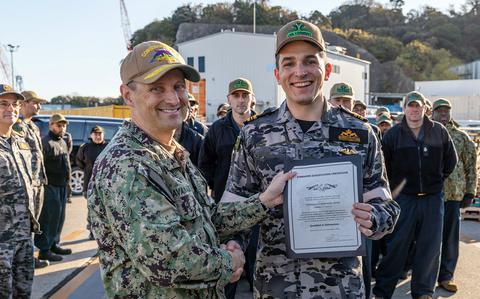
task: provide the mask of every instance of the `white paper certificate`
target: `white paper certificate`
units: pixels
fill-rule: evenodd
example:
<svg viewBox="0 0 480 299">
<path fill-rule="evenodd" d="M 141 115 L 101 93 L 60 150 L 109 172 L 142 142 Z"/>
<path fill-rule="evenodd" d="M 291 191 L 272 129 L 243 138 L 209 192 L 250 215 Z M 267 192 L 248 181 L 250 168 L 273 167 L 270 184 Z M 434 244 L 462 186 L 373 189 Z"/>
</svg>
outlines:
<svg viewBox="0 0 480 299">
<path fill-rule="evenodd" d="M 351 212 L 354 203 L 359 201 L 359 176 L 358 164 L 351 161 L 340 161 L 343 159 L 333 159 L 333 161 L 326 163 L 293 166 L 292 171 L 297 172 L 297 176 L 288 182 L 286 204 L 288 205 L 286 210 L 288 218 L 286 222 L 288 231 L 287 235 L 291 252 L 298 257 L 302 255 L 324 257 L 357 256 L 362 245 L 362 237 Z"/>
</svg>

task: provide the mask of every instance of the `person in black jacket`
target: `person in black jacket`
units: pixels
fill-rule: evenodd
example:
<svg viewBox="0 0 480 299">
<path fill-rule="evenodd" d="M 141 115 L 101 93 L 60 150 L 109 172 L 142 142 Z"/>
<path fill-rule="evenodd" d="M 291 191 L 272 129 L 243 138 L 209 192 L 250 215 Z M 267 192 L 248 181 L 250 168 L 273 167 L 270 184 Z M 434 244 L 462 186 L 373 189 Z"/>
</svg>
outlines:
<svg viewBox="0 0 480 299">
<path fill-rule="evenodd" d="M 87 193 L 88 184 L 92 175 L 92 172 L 95 161 L 98 156 L 108 144 L 105 141 L 103 128 L 100 126 L 96 126 L 92 128 L 90 136 L 91 142 L 87 143 L 81 145 L 77 153 L 76 158 L 76 163 L 79 168 L 83 170 L 84 174 L 83 181 L 83 194 L 86 199 Z M 87 229 L 90 230 L 90 222 L 87 216 Z M 90 231 L 89 237 L 92 241 L 94 239 L 93 235 Z"/>
<path fill-rule="evenodd" d="M 229 172 L 232 152 L 241 128 L 246 120 L 254 114 L 251 108 L 251 103 L 253 99 L 253 90 L 252 83 L 247 79 L 241 77 L 230 82 L 227 98 L 232 109 L 224 117 L 214 122 L 206 134 L 204 142 L 200 152 L 198 167 L 207 180 L 208 184 L 212 191 L 212 196 L 218 204 L 224 192 Z M 251 286 L 253 282 L 253 271 L 255 260 L 256 248 L 258 241 L 258 225 L 252 229 L 252 235 L 245 254 L 246 258 L 245 268 L 247 277 Z M 227 299 L 234 298 L 236 290 L 237 283 L 233 283 L 226 286 L 225 293 Z"/>
<path fill-rule="evenodd" d="M 71 249 L 66 248 L 62 248 L 58 245 L 65 218 L 65 211 L 67 199 L 67 186 L 69 182 L 70 172 L 70 163 L 68 147 L 62 137 L 64 136 L 68 122 L 62 114 L 55 114 L 50 117 L 48 135 L 44 136 L 42 139 L 44 161 L 48 184 L 45 185 L 44 196 L 44 202 L 39 219 L 40 226 L 43 233 L 39 235 L 35 235 L 35 246 L 40 249 L 38 258 L 51 261 L 62 261 L 61 255 L 71 254 Z"/>
<path fill-rule="evenodd" d="M 396 199 L 401 208 L 401 213 L 393 233 L 387 237 L 387 252 L 380 263 L 376 273 L 376 284 L 373 290 L 374 295 L 381 298 L 391 298 L 398 280 L 402 273 L 408 256 L 409 248 L 412 242 L 417 242 L 413 254 L 411 293 L 413 298 L 432 298 L 439 269 L 444 211 L 443 196 L 442 192 L 444 181 L 455 168 L 457 161 L 457 156 L 454 145 L 445 127 L 439 123 L 431 120 L 425 115 L 425 98 L 420 92 L 411 92 L 406 95 L 404 107 L 405 115 L 401 124 L 394 126 L 383 136 L 382 145 L 388 177 L 392 191 L 405 185 Z"/>
<path fill-rule="evenodd" d="M 201 147 L 204 141 L 204 137 L 199 133 L 191 128 L 185 120 L 176 131 L 174 137 L 190 154 L 190 159 L 194 165 L 198 167 L 198 161 Z"/>
</svg>

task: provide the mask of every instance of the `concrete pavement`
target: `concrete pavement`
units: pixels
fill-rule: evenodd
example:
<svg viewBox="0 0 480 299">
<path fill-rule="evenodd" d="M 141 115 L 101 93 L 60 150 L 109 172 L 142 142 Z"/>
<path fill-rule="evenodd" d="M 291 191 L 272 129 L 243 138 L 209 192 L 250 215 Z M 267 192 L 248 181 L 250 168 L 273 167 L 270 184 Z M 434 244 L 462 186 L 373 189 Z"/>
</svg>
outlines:
<svg viewBox="0 0 480 299">
<path fill-rule="evenodd" d="M 96 242 L 88 240 L 88 232 L 86 228 L 86 217 L 87 213 L 86 200 L 82 197 L 74 197 L 71 204 L 67 204 L 67 213 L 65 225 L 62 235 L 62 245 L 73 249 L 73 254 L 65 257 L 64 261 L 55 263 L 46 268 L 36 270 L 32 298 L 87 298 L 91 299 L 106 298 L 103 289 L 101 281 L 98 260 L 95 256 L 96 252 Z M 459 284 L 459 292 L 453 294 L 437 288 L 434 298 L 452 298 L 471 299 L 480 298 L 480 222 L 468 220 L 462 222 L 462 241 L 460 245 L 460 257 L 456 273 L 456 280 Z M 410 279 L 399 282 L 393 298 L 397 299 L 410 298 Z M 252 295 L 248 290 L 248 284 L 242 280 L 237 290 L 237 299 L 251 299 Z"/>
</svg>

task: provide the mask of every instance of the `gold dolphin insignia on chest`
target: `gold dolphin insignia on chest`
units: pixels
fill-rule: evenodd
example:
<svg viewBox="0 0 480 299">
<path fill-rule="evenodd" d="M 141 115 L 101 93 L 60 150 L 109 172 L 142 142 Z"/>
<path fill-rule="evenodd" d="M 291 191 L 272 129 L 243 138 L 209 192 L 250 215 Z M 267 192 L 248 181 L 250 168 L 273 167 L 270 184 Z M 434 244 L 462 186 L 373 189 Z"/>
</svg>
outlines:
<svg viewBox="0 0 480 299">
<path fill-rule="evenodd" d="M 348 129 L 339 134 L 338 138 L 340 141 L 351 142 L 360 143 L 360 137 L 356 133 L 349 129 Z"/>
<path fill-rule="evenodd" d="M 344 148 L 342 149 L 338 152 L 344 155 L 354 155 L 358 153 L 356 150 L 348 148 Z"/>
</svg>

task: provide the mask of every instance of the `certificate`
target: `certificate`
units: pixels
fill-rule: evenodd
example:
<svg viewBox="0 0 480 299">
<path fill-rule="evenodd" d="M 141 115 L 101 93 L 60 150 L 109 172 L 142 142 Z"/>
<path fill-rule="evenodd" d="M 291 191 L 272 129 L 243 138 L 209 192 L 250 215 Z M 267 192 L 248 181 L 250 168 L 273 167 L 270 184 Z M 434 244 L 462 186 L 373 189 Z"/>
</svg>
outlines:
<svg viewBox="0 0 480 299">
<path fill-rule="evenodd" d="M 287 253 L 289 258 L 326 258 L 349 257 L 365 255 L 365 242 L 364 237 L 359 230 L 351 212 L 354 203 L 362 201 L 362 171 L 361 156 L 357 155 L 311 160 L 287 161 L 285 165 L 285 171 L 293 170 L 298 174 L 288 182 L 284 194 L 284 213 Z"/>
</svg>

